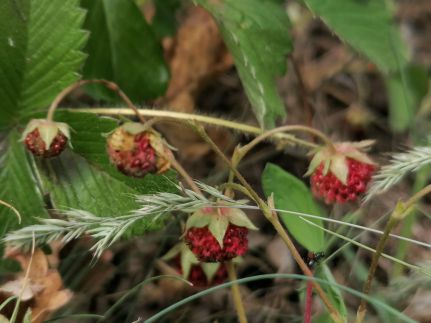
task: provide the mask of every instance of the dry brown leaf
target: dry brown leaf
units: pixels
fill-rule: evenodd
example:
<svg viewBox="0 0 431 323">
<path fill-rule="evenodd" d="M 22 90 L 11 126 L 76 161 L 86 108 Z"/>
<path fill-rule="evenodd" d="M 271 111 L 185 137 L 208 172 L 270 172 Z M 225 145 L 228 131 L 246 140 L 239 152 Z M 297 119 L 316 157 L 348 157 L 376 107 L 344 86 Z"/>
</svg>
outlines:
<svg viewBox="0 0 431 323">
<path fill-rule="evenodd" d="M 166 96 L 157 102 L 168 109 L 181 112 L 193 113 L 196 105 L 196 99 L 203 87 L 217 76 L 231 68 L 233 64 L 233 60 L 225 46 L 219 32 L 217 25 L 209 13 L 199 7 L 191 7 L 188 12 L 174 39 L 167 39 L 163 41 L 166 56 L 169 62 L 171 73 L 171 78 Z M 209 147 L 191 130 L 181 125 L 173 124 L 160 127 L 169 142 L 179 149 L 181 156 L 188 160 L 196 160 L 208 153 Z M 208 134 L 218 143 L 225 142 L 229 137 L 225 129 L 210 129 Z"/>
<path fill-rule="evenodd" d="M 72 297 L 72 292 L 63 288 L 63 283 L 60 275 L 56 269 L 50 268 L 48 258 L 41 249 L 36 249 L 33 254 L 29 253 L 24 253 L 16 249 L 7 249 L 4 256 L 15 260 L 21 264 L 22 271 L 15 275 L 15 279 L 5 283 L 0 287 L 1 297 L 20 296 L 23 302 L 20 307 L 20 317 L 30 308 L 32 312 L 32 322 L 35 323 L 43 322 L 51 313 L 67 303 Z M 50 257 L 53 261 L 54 253 Z"/>
</svg>

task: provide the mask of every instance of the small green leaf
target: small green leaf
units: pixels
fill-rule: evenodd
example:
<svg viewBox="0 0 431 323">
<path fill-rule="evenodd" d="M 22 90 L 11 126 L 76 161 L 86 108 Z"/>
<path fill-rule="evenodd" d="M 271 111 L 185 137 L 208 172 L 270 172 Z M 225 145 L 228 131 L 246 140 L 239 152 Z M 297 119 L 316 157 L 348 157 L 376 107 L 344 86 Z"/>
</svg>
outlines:
<svg viewBox="0 0 431 323">
<path fill-rule="evenodd" d="M 44 218 L 48 217 L 42 195 L 35 184 L 36 180 L 26 154 L 24 144 L 18 141 L 20 136 L 16 131 L 12 131 L 9 135 L 7 142 L 7 152 L 2 157 L 0 163 L 0 192 L 0 199 L 15 207 L 20 213 L 22 220 L 21 226 L 29 225 L 37 222 L 35 218 Z M 8 208 L 2 206 L 0 209 L 0 237 L 10 230 L 18 228 L 18 221 L 16 215 Z"/>
<path fill-rule="evenodd" d="M 223 248 L 223 242 L 226 231 L 229 224 L 229 221 L 227 217 L 223 216 L 214 216 L 208 227 L 209 230 L 218 242 L 221 248 Z"/>
<path fill-rule="evenodd" d="M 389 102 L 389 122 L 392 129 L 399 132 L 407 130 L 412 124 L 421 100 L 427 94 L 428 78 L 427 71 L 414 65 L 410 65 L 397 73 L 389 75 L 385 77 L 386 87 L 388 92 Z"/>
<path fill-rule="evenodd" d="M 114 81 L 133 101 L 141 101 L 158 97 L 165 92 L 169 78 L 169 72 L 164 60 L 161 46 L 135 3 L 131 0 L 82 0 L 83 6 L 89 11 L 84 26 L 91 32 L 89 41 L 85 50 L 90 55 L 84 67 L 84 77 L 89 79 L 96 78 L 102 78 Z M 113 93 L 107 90 L 102 85 L 91 85 L 87 87 L 94 96 L 110 99 L 116 98 Z"/>
<path fill-rule="evenodd" d="M 258 230 L 258 228 L 254 225 L 243 211 L 239 209 L 233 209 L 235 208 L 229 209 L 229 210 L 227 214 L 229 218 L 229 222 L 237 226 L 242 227 L 248 228 L 250 230 Z"/>
<path fill-rule="evenodd" d="M 257 119 L 263 128 L 273 128 L 277 119 L 285 117 L 285 108 L 276 88 L 276 77 L 283 75 L 286 71 L 286 57 L 292 50 L 291 40 L 289 36 L 290 24 L 288 17 L 282 6 L 271 1 L 265 0 L 231 0 L 219 1 L 197 0 L 197 2 L 210 12 L 217 20 L 223 37 L 233 56 L 240 77 Z"/>
<path fill-rule="evenodd" d="M 388 1 L 384 0 L 304 0 L 308 7 L 328 25 L 341 39 L 345 41 L 358 51 L 364 54 L 381 69 L 386 72 L 399 70 L 399 68 L 405 66 L 407 62 L 407 51 L 406 46 L 402 41 L 393 21 L 390 10 L 387 6 Z"/>
<path fill-rule="evenodd" d="M 262 176 L 262 183 L 265 194 L 267 197 L 274 193 L 275 208 L 315 215 L 322 215 L 321 211 L 315 203 L 309 190 L 302 181 L 275 165 L 268 163 L 266 166 Z M 280 212 L 279 215 L 289 231 L 297 241 L 310 251 L 317 252 L 324 250 L 324 235 L 323 231 L 316 227 L 309 224 L 298 217 L 299 216 Z M 323 226 L 322 220 L 316 219 L 305 218 L 308 220 L 320 226 Z"/>
<path fill-rule="evenodd" d="M 2 105 L 0 112 L 0 128 L 6 128 L 15 122 L 24 111 L 32 111 L 46 107 L 62 89 L 76 81 L 79 77 L 77 71 L 84 61 L 85 56 L 80 50 L 84 45 L 88 35 L 81 28 L 85 12 L 79 6 L 79 0 L 65 0 L 61 1 L 45 0 L 0 1 L 0 69 L 2 73 L 0 80 L 0 101 Z"/>
<path fill-rule="evenodd" d="M 336 282 L 329 268 L 324 264 L 319 265 L 316 271 L 315 276 L 328 282 L 328 284 L 321 284 L 322 287 L 325 291 L 331 303 L 338 311 L 345 321 L 347 322 L 347 311 L 342 294 L 340 290 L 336 284 Z"/>
</svg>

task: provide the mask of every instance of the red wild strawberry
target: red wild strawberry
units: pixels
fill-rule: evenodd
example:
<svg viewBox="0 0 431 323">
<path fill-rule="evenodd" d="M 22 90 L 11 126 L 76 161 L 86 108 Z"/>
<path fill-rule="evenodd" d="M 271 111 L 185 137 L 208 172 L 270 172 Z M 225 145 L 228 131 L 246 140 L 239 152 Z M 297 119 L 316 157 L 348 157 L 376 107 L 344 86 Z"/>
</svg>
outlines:
<svg viewBox="0 0 431 323">
<path fill-rule="evenodd" d="M 170 156 L 171 152 L 159 134 L 154 131 L 149 129 L 142 124 L 129 122 L 117 128 L 108 136 L 107 143 L 107 149 L 110 160 L 117 168 L 120 171 L 126 175 L 137 177 L 142 177 L 149 173 L 162 173 L 170 168 Z"/>
<path fill-rule="evenodd" d="M 258 230 L 246 216 L 244 212 L 238 209 L 228 208 L 205 208 L 197 211 L 187 220 L 184 238 L 190 249 L 200 261 L 207 262 L 223 262 L 245 254 L 248 248 L 248 239 L 247 237 L 249 229 Z"/>
<path fill-rule="evenodd" d="M 70 137 L 69 128 L 67 124 L 63 123 L 50 121 L 43 119 L 32 119 L 29 123 L 23 133 L 21 139 L 25 144 L 27 148 L 33 155 L 43 157 L 45 158 L 57 156 L 65 149 Z"/>
<path fill-rule="evenodd" d="M 369 140 L 364 142 L 352 143 L 347 142 L 334 144 L 334 147 L 325 147 L 317 151 L 312 160 L 306 175 L 311 175 L 311 188 L 314 195 L 323 198 L 326 203 L 344 203 L 349 201 L 353 202 L 366 191 L 367 185 L 371 179 L 372 175 L 376 169 L 376 164 L 364 153 L 359 149 L 368 147 L 371 143 Z"/>
<path fill-rule="evenodd" d="M 225 264 L 219 263 L 201 263 L 184 243 L 180 243 L 173 247 L 162 259 L 165 260 L 174 260 L 174 265 L 179 274 L 185 279 L 192 283 L 196 287 L 208 287 L 223 283 L 227 278 L 227 269 Z"/>
</svg>

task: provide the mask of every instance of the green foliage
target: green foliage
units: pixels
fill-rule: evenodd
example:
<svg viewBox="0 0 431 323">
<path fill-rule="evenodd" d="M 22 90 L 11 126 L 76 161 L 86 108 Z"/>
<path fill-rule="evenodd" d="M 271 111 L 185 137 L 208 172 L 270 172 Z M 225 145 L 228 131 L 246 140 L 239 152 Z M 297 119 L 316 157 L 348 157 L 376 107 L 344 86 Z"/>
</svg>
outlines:
<svg viewBox="0 0 431 323">
<path fill-rule="evenodd" d="M 84 11 L 78 7 L 78 0 L 55 1 L 51 0 L 28 0 L 16 1 L 9 0 L 0 2 L 0 70 L 2 74 L 0 81 L 0 130 L 14 123 L 22 112 L 43 108 L 50 103 L 58 92 L 78 79 L 77 71 L 84 61 L 85 55 L 80 51 L 86 40 L 86 33 L 80 29 L 84 16 Z"/>
<path fill-rule="evenodd" d="M 155 33 L 160 40 L 164 37 L 173 35 L 176 29 L 177 25 L 176 17 L 176 13 L 181 7 L 181 0 L 153 0 L 155 6 L 156 12 L 152 21 L 151 25 Z"/>
<path fill-rule="evenodd" d="M 274 193 L 275 207 L 280 209 L 297 212 L 315 215 L 322 215 L 322 211 L 315 203 L 309 190 L 302 181 L 275 165 L 268 163 L 266 166 L 262 176 L 262 183 L 264 191 L 267 197 Z M 279 215 L 289 231 L 297 241 L 310 251 L 317 252 L 324 250 L 324 235 L 323 231 L 316 227 L 309 224 L 301 219 L 296 215 L 285 213 L 280 213 Z M 323 226 L 322 220 L 306 218 L 310 221 Z"/>
<path fill-rule="evenodd" d="M 35 177 L 32 169 L 32 165 L 28 162 L 25 148 L 22 143 L 18 141 L 20 136 L 15 130 L 8 135 L 7 144 L 9 148 L 0 162 L 0 199 L 14 206 L 19 212 L 21 216 L 23 226 L 35 223 L 34 217 L 38 217 L 43 218 L 48 216 L 43 199 L 42 195 L 35 183 Z M 2 205 L 0 208 L 0 237 L 9 230 L 18 227 L 18 220 L 15 214 L 8 208 Z"/>
<path fill-rule="evenodd" d="M 404 131 L 411 126 L 419 106 L 421 99 L 427 94 L 428 79 L 427 72 L 418 66 L 408 65 L 399 72 L 385 77 L 386 85 L 388 93 L 390 106 L 389 115 L 389 122 L 392 129 L 396 131 Z"/>
<path fill-rule="evenodd" d="M 276 77 L 283 75 L 286 71 L 286 57 L 292 50 L 291 40 L 289 36 L 290 23 L 286 14 L 280 5 L 267 0 L 232 0 L 220 1 L 196 0 L 212 14 L 217 21 L 226 44 L 234 58 L 236 67 L 247 95 L 252 105 L 253 110 L 261 126 L 265 128 L 273 128 L 278 117 L 285 117 L 285 111 L 283 103 L 277 91 L 276 82 Z"/>
<path fill-rule="evenodd" d="M 327 265 L 323 264 L 319 265 L 315 273 L 316 277 L 328 282 L 328 284 L 321 285 L 328 296 L 330 301 L 341 315 L 347 322 L 347 310 L 343 298 L 341 291 L 337 285 L 335 280 L 330 270 Z M 333 321 L 329 320 L 328 323 Z"/>
<path fill-rule="evenodd" d="M 407 60 L 406 47 L 402 41 L 392 21 L 392 16 L 387 4 L 387 0 L 304 0 L 308 7 L 328 25 L 334 32 L 355 49 L 364 54 L 382 70 L 386 72 L 395 71 L 406 65 Z"/>
<path fill-rule="evenodd" d="M 137 6 L 132 0 L 81 0 L 82 5 L 89 10 L 84 26 L 91 32 L 89 41 L 85 50 L 89 55 L 84 68 L 84 77 L 89 79 L 96 78 L 101 78 L 113 81 L 134 101 L 141 101 L 162 95 L 166 90 L 169 77 L 168 69 L 164 61 L 162 49 L 156 37 Z M 95 96 L 106 98 L 114 98 L 113 94 L 100 85 L 92 85 L 88 87 Z"/>
</svg>

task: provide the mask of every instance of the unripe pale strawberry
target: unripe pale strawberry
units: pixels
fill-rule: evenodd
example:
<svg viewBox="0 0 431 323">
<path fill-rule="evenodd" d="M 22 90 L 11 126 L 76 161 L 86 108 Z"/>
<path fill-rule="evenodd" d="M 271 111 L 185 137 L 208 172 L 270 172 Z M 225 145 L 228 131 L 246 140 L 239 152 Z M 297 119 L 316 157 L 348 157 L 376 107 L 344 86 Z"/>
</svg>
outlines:
<svg viewBox="0 0 431 323">
<path fill-rule="evenodd" d="M 328 147 L 322 148 L 316 152 L 310 164 L 310 166 L 306 175 L 311 175 L 310 179 L 312 192 L 315 196 L 323 199 L 327 203 L 343 203 L 356 201 L 359 196 L 365 193 L 368 184 L 376 168 L 376 164 L 363 152 L 360 149 L 371 145 L 369 140 L 364 142 L 354 143 L 346 142 L 334 144 L 334 148 Z"/>
<path fill-rule="evenodd" d="M 129 176 L 142 177 L 149 173 L 162 173 L 170 168 L 171 151 L 158 133 L 153 130 L 149 129 L 142 124 L 129 122 L 119 127 L 109 134 L 107 141 L 107 150 L 110 160 L 117 168 L 121 172 Z"/>
<path fill-rule="evenodd" d="M 185 241 L 190 249 L 199 260 L 205 262 L 223 262 L 245 254 L 248 248 L 248 229 L 257 230 L 242 210 L 223 207 L 225 208 L 204 208 L 195 212 L 187 221 L 186 226 L 186 231 L 184 237 Z"/>
<path fill-rule="evenodd" d="M 65 123 L 49 121 L 44 119 L 34 119 L 29 122 L 23 133 L 21 139 L 29 151 L 35 156 L 47 158 L 57 156 L 66 148 L 70 138 L 69 126 Z"/>
</svg>

